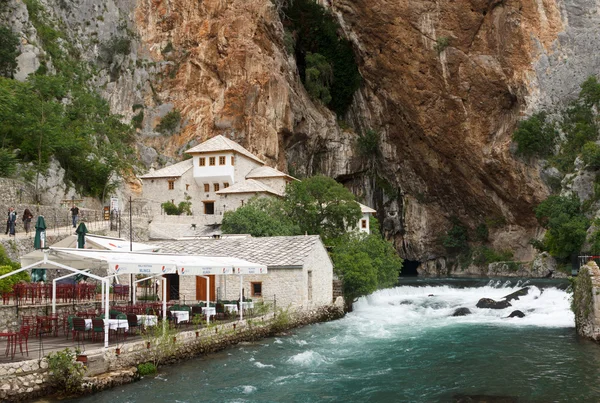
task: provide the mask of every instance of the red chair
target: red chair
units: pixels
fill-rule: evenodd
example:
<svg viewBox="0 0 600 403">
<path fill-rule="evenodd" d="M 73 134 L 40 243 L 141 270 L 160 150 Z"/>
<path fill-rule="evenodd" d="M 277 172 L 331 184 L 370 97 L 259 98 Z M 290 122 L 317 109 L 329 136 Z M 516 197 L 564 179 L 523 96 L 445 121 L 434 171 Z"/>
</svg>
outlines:
<svg viewBox="0 0 600 403">
<path fill-rule="evenodd" d="M 20 349 L 21 354 L 23 355 L 22 346 L 23 342 L 25 343 L 27 356 L 28 356 L 28 339 L 30 330 L 30 326 L 21 326 L 21 327 L 15 338 L 13 339 L 15 344 L 15 348 L 16 348 L 16 344 L 18 344 Z"/>
</svg>

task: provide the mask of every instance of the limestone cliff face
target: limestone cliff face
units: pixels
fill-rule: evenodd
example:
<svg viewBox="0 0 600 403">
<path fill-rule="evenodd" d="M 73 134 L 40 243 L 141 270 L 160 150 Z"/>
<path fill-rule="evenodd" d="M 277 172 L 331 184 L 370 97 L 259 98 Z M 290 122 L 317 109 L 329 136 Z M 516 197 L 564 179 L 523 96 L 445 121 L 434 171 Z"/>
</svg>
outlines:
<svg viewBox="0 0 600 403">
<path fill-rule="evenodd" d="M 136 26 L 144 46 L 149 49 L 154 60 L 166 60 L 169 64 L 167 68 L 168 75 L 154 83 L 155 94 L 164 102 L 168 102 L 181 111 L 186 120 L 183 129 L 163 150 L 171 154 L 183 146 L 198 143 L 216 134 L 228 135 L 261 157 L 282 169 L 287 169 L 285 147 L 289 138 L 300 135 L 305 140 L 316 132 L 320 138 L 338 138 L 339 129 L 331 112 L 311 102 L 298 79 L 294 61 L 284 50 L 282 25 L 271 0 L 248 1 L 240 0 L 227 1 L 217 0 L 194 1 L 190 0 L 140 0 L 137 5 L 135 16 Z M 149 144 L 160 144 L 164 139 L 156 139 Z M 173 49 L 169 53 L 163 50 L 168 46 Z"/>
<path fill-rule="evenodd" d="M 156 164 L 215 134 L 226 134 L 274 166 L 300 174 L 324 173 L 345 182 L 363 201 L 377 208 L 385 231 L 394 241 L 403 258 L 425 262 L 432 267 L 447 265 L 439 239 L 451 225 L 449 218 L 455 215 L 472 228 L 486 220 L 502 223 L 489 234 L 496 248 L 515 250 L 515 259 L 528 260 L 534 256 L 527 240 L 540 234 L 533 216 L 533 207 L 549 194 L 537 166 L 513 158 L 510 137 L 518 119 L 543 107 L 564 102 L 578 92 L 578 85 L 599 68 L 597 35 L 599 0 L 477 0 L 453 1 L 321 0 L 336 16 L 346 36 L 353 42 L 363 82 L 345 119 L 353 129 L 340 129 L 334 114 L 308 97 L 299 79 L 293 56 L 285 52 L 283 28 L 272 0 L 112 0 L 106 3 L 84 2 L 68 12 L 60 8 L 62 1 L 44 0 L 57 18 L 67 21 L 89 60 L 95 60 L 108 39 L 132 32 L 131 54 L 119 56 L 101 67 L 97 82 L 115 110 L 130 119 L 134 103 L 144 105 L 145 115 L 140 135 L 140 159 L 147 165 Z M 356 154 L 356 132 L 373 128 L 382 134 L 381 156 L 369 161 Z M 182 132 L 170 137 L 159 136 L 154 130 L 161 117 L 174 108 L 182 112 Z"/>
</svg>

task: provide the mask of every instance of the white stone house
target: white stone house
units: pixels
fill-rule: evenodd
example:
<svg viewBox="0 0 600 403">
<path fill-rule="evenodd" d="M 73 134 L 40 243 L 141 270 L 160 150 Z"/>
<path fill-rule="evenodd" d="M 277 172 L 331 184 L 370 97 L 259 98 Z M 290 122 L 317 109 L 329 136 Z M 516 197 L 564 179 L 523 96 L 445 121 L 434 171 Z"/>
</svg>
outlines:
<svg viewBox="0 0 600 403">
<path fill-rule="evenodd" d="M 204 235 L 212 233 L 200 230 L 204 227 L 221 224 L 224 212 L 235 210 L 255 196 L 280 197 L 284 195 L 287 184 L 297 179 L 266 165 L 263 161 L 235 142 L 220 134 L 186 151 L 192 158 L 148 173 L 140 177 L 143 184 L 143 197 L 155 218 L 150 229 L 151 237 L 160 239 Z M 160 217 L 162 203 L 170 201 L 176 204 L 190 197 L 194 218 L 170 216 Z M 377 211 L 359 203 L 362 215 L 357 227 L 359 231 L 369 233 L 369 216 Z"/>
<path fill-rule="evenodd" d="M 243 282 L 244 296 L 254 301 L 263 300 L 269 303 L 275 302 L 277 307 L 286 308 L 311 308 L 332 303 L 333 295 L 333 265 L 319 236 L 282 236 L 282 237 L 203 239 L 153 242 L 159 247 L 161 252 L 170 253 L 235 257 L 267 266 L 268 274 L 262 275 L 244 275 Z M 176 275 L 167 275 L 169 298 L 188 302 L 206 300 L 206 281 L 203 277 L 180 276 Z M 210 276 L 210 300 L 238 300 L 240 293 L 240 277 L 235 275 Z"/>
<path fill-rule="evenodd" d="M 282 172 L 267 166 L 263 161 L 235 142 L 223 136 L 218 135 L 186 151 L 192 158 L 140 176 L 143 184 L 143 199 L 147 200 L 154 214 L 160 213 L 160 204 L 171 200 L 175 205 L 190 196 L 194 215 L 205 218 L 201 224 L 219 224 L 225 211 L 236 210 L 254 196 L 283 196 L 287 184 L 296 179 Z"/>
<path fill-rule="evenodd" d="M 362 215 L 358 225 L 358 231 L 370 234 L 370 216 L 375 213 L 377 211 L 367 206 L 360 203 L 358 203 L 361 209 L 361 213 Z"/>
</svg>

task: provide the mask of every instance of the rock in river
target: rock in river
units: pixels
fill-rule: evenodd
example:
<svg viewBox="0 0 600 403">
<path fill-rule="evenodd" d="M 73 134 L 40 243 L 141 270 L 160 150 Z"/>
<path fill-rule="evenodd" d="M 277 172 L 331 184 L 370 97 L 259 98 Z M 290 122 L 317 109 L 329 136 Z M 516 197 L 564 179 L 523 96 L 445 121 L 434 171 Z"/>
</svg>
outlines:
<svg viewBox="0 0 600 403">
<path fill-rule="evenodd" d="M 507 317 L 510 318 L 514 317 L 521 318 L 525 317 L 525 315 L 522 311 L 518 310 L 512 311 L 511 314 Z"/>
<path fill-rule="evenodd" d="M 476 305 L 479 308 L 499 309 L 503 309 L 511 306 L 511 305 L 508 301 L 504 300 L 500 301 L 496 301 L 492 299 L 488 298 L 481 298 Z"/>
<path fill-rule="evenodd" d="M 527 295 L 529 290 L 529 287 L 525 287 L 521 289 L 508 295 L 503 297 L 504 300 L 508 301 L 515 300 L 519 300 L 519 297 Z"/>
<path fill-rule="evenodd" d="M 452 315 L 453 317 L 456 316 L 465 316 L 471 314 L 470 308 L 462 307 L 461 308 L 457 308 Z"/>
</svg>

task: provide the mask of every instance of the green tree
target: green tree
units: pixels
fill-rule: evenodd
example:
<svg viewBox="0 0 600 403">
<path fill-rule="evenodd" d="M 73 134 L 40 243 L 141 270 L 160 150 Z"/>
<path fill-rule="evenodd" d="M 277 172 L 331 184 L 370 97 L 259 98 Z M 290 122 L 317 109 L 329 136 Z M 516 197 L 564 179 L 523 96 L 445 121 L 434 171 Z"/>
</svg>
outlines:
<svg viewBox="0 0 600 403">
<path fill-rule="evenodd" d="M 600 84 L 596 76 L 590 76 L 581 85 L 581 90 L 579 95 L 585 104 L 590 106 L 597 105 L 600 101 Z"/>
<path fill-rule="evenodd" d="M 373 219 L 371 226 L 372 232 L 368 235 L 361 233 L 347 233 L 332 241 L 332 248 L 331 257 L 334 264 L 334 270 L 337 276 L 342 280 L 346 310 L 350 311 L 353 303 L 360 297 L 369 294 L 378 289 L 393 286 L 397 283 L 403 262 L 390 242 L 382 238 L 379 232 L 377 220 Z"/>
<path fill-rule="evenodd" d="M 227 234 L 249 234 L 256 237 L 273 236 L 288 236 L 301 234 L 298 226 L 294 223 L 286 212 L 284 203 L 282 200 L 269 197 L 252 198 L 245 206 L 239 208 L 234 211 L 228 211 L 224 214 L 221 230 Z"/>
<path fill-rule="evenodd" d="M 331 101 L 330 87 L 333 77 L 333 69 L 325 57 L 317 53 L 312 53 L 308 52 L 306 56 L 305 85 L 307 91 L 312 98 L 320 100 L 326 105 Z"/>
<path fill-rule="evenodd" d="M 579 199 L 576 196 L 568 197 L 553 195 L 538 205 L 536 209 L 536 217 L 541 226 L 547 229 L 543 242 L 544 246 L 550 253 L 553 256 L 560 259 L 566 259 L 575 253 L 579 252 L 586 238 L 586 232 L 590 224 L 588 219 L 582 213 Z"/>
<path fill-rule="evenodd" d="M 286 208 L 292 221 L 296 222 L 300 227 L 300 233 L 317 234 L 326 240 L 338 237 L 347 232 L 348 228 L 354 227 L 361 216 L 361 210 L 352 193 L 342 185 L 331 178 L 319 175 L 300 181 L 291 182 L 286 188 Z"/>
<path fill-rule="evenodd" d="M 582 149 L 582 158 L 584 162 L 589 168 L 594 169 L 600 169 L 600 146 L 594 142 L 589 141 L 585 144 Z"/>
<path fill-rule="evenodd" d="M 0 75 L 11 79 L 17 67 L 16 57 L 18 56 L 18 52 L 17 48 L 19 44 L 19 40 L 18 36 L 14 34 L 10 28 L 0 25 Z"/>
<path fill-rule="evenodd" d="M 552 123 L 547 121 L 545 113 L 537 113 L 529 118 L 520 122 L 518 127 L 513 135 L 513 139 L 517 144 L 517 153 L 529 157 L 546 157 L 552 154 L 557 138 L 557 133 Z"/>
</svg>

